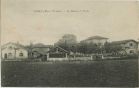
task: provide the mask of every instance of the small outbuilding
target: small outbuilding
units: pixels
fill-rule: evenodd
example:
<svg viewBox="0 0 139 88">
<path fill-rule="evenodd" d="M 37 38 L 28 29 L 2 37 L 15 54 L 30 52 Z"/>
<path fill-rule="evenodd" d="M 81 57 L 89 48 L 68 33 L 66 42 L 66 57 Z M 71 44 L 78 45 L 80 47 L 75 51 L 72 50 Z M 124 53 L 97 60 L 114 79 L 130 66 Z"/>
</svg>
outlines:
<svg viewBox="0 0 139 88">
<path fill-rule="evenodd" d="M 32 58 L 37 59 L 46 59 L 47 61 L 49 50 L 50 52 L 50 47 L 53 47 L 49 45 L 45 45 L 40 43 L 38 44 L 36 44 L 32 46 L 31 51 Z"/>
<path fill-rule="evenodd" d="M 49 52 L 49 60 L 68 60 L 68 56 L 69 52 L 66 50 L 58 46 L 55 46 L 51 48 Z"/>
</svg>

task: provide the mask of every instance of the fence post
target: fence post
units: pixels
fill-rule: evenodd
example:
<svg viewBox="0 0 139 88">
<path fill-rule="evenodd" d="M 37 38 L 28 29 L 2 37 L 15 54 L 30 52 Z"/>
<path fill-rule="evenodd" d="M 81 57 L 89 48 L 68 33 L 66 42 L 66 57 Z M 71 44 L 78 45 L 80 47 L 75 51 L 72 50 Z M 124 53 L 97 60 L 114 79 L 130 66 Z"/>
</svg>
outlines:
<svg viewBox="0 0 139 88">
<path fill-rule="evenodd" d="M 66 54 L 66 59 L 67 57 L 67 52 Z"/>
<path fill-rule="evenodd" d="M 91 55 L 91 60 L 93 60 L 93 55 Z"/>
<path fill-rule="evenodd" d="M 102 59 L 104 59 L 103 53 L 102 55 Z"/>
<path fill-rule="evenodd" d="M 75 60 L 75 56 L 74 54 L 74 58 Z"/>
<path fill-rule="evenodd" d="M 47 60 L 49 60 L 49 53 L 47 53 Z"/>
</svg>

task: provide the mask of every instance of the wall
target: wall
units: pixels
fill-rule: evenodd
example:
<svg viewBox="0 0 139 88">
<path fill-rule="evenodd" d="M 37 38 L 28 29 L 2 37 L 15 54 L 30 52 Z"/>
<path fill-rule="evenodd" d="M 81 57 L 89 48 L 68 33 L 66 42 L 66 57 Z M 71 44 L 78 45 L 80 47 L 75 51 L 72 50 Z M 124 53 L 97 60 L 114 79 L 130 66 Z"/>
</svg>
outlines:
<svg viewBox="0 0 139 88">
<path fill-rule="evenodd" d="M 88 40 L 85 42 L 90 43 L 97 43 L 95 44 L 101 43 L 103 45 L 106 43 L 107 39 L 103 39 L 99 40 L 98 39 L 94 39 L 92 40 Z"/>
<path fill-rule="evenodd" d="M 23 59 L 24 58 L 28 58 L 28 52 L 24 49 L 20 49 L 16 51 L 16 58 L 22 58 Z M 20 56 L 20 53 L 23 53 L 23 56 Z"/>
<path fill-rule="evenodd" d="M 10 59 L 14 58 L 15 56 L 15 50 L 11 49 L 13 50 L 10 50 L 6 48 L 7 49 L 2 50 L 2 58 L 4 58 L 5 54 L 7 54 L 7 58 Z M 11 53 L 12 55 L 13 56 L 9 56 L 8 53 Z"/>
<path fill-rule="evenodd" d="M 125 44 L 126 47 L 129 47 L 133 49 L 137 49 L 138 46 L 137 43 L 136 43 L 132 41 Z M 132 46 L 129 45 L 132 43 Z"/>
<path fill-rule="evenodd" d="M 1 53 L 2 53 L 2 59 L 6 59 L 5 56 L 6 53 L 7 55 L 7 59 L 11 59 L 22 58 L 23 59 L 24 58 L 28 58 L 28 51 L 26 49 L 18 47 L 15 45 L 10 43 L 10 44 L 4 46 Z M 23 54 L 23 56 L 18 55 L 22 52 Z M 15 48 L 18 48 L 16 51 Z"/>
<path fill-rule="evenodd" d="M 122 46 L 124 47 L 126 52 L 128 53 L 126 54 L 133 54 L 129 52 L 132 51 L 135 53 L 137 53 L 138 44 L 132 41 L 131 41 L 123 45 Z M 132 43 L 132 46 L 129 45 Z"/>
</svg>

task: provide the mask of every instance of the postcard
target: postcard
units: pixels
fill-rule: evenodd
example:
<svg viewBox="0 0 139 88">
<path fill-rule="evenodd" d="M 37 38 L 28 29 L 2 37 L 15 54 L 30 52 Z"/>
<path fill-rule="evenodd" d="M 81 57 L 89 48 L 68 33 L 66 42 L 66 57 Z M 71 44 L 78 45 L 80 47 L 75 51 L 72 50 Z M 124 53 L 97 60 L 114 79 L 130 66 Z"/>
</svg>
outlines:
<svg viewBox="0 0 139 88">
<path fill-rule="evenodd" d="M 1 86 L 4 87 L 138 87 L 138 70 L 139 48 L 139 1 L 115 0 L 1 0 L 1 37 L 0 41 L 1 45 Z"/>
</svg>

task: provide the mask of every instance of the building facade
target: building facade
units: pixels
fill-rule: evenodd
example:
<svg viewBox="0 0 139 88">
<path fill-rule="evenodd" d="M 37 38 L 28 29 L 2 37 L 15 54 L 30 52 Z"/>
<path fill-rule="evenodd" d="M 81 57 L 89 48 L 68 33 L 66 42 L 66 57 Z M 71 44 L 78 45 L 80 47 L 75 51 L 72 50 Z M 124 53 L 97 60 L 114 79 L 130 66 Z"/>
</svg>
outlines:
<svg viewBox="0 0 139 88">
<path fill-rule="evenodd" d="M 26 48 L 22 45 L 17 43 L 10 43 L 12 42 L 8 43 L 2 46 L 1 53 L 2 59 L 27 59 L 28 57 L 28 52 Z"/>
<path fill-rule="evenodd" d="M 51 48 L 49 52 L 49 56 L 48 61 L 59 61 L 68 60 L 68 56 L 69 52 L 66 50 L 58 46 L 55 46 Z"/>
<path fill-rule="evenodd" d="M 121 53 L 126 54 L 137 54 L 138 48 L 138 42 L 134 40 L 125 40 L 121 41 L 115 41 L 111 43 L 115 45 L 120 45 L 122 47 L 122 51 L 120 51 Z"/>
<path fill-rule="evenodd" d="M 80 42 L 83 43 L 87 43 L 87 44 L 91 43 L 95 44 L 100 45 L 100 46 L 105 44 L 107 42 L 108 38 L 103 37 L 99 36 L 94 36 L 90 37 Z"/>
<path fill-rule="evenodd" d="M 47 59 L 47 54 L 49 53 L 50 49 L 50 47 L 53 47 L 49 45 L 45 45 L 41 43 L 37 43 L 39 44 L 34 44 L 32 47 L 31 54 L 32 52 L 32 57 L 35 58 L 40 58 L 44 56 L 46 56 Z"/>
</svg>

